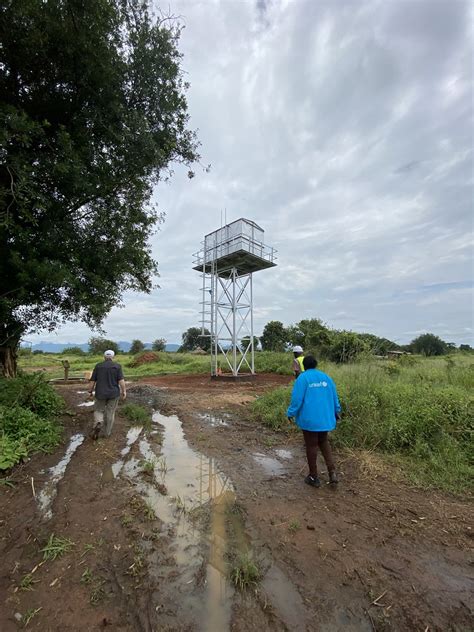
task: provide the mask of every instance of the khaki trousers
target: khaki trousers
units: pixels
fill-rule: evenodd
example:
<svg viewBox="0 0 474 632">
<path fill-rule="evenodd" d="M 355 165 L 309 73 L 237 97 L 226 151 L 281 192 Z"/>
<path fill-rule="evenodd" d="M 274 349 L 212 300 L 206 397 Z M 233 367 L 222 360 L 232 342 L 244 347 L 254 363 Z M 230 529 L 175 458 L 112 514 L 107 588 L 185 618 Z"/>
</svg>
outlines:
<svg viewBox="0 0 474 632">
<path fill-rule="evenodd" d="M 94 404 L 94 427 L 100 426 L 101 430 L 101 435 L 109 437 L 111 434 L 115 418 L 115 413 L 119 399 L 119 397 L 116 398 L 103 400 L 96 398 Z"/>
</svg>

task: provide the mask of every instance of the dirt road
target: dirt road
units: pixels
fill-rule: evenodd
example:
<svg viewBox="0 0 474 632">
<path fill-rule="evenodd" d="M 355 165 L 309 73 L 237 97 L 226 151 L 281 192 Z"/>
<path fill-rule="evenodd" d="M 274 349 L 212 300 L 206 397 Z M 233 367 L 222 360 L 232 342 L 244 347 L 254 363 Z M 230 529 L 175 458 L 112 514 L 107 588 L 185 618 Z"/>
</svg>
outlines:
<svg viewBox="0 0 474 632">
<path fill-rule="evenodd" d="M 129 399 L 153 409 L 147 427 L 133 427 L 119 415 L 111 439 L 94 442 L 86 437 L 92 415 L 80 385 L 57 387 L 68 403 L 70 414 L 65 416 L 65 443 L 52 455 L 35 456 L 11 475 L 14 486 L 0 488 L 1 575 L 0 582 L 0 631 L 9 632 L 24 628 L 55 632 L 109 629 L 123 631 L 346 631 L 474 631 L 473 503 L 395 483 L 391 471 L 366 455 L 338 454 L 341 483 L 336 491 L 324 484 L 319 490 L 304 485 L 305 461 L 300 436 L 282 437 L 248 420 L 246 404 L 270 386 L 288 382 L 288 377 L 260 376 L 255 383 L 212 382 L 204 376 L 150 378 L 129 385 Z"/>
</svg>

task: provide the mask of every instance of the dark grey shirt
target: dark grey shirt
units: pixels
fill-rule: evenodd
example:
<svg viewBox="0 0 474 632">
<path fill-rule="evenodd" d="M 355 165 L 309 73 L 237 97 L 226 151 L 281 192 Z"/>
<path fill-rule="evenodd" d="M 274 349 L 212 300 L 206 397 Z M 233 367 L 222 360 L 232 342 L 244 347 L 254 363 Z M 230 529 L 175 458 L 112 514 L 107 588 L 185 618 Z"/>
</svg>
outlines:
<svg viewBox="0 0 474 632">
<path fill-rule="evenodd" d="M 95 366 L 90 380 L 96 382 L 95 391 L 95 397 L 102 400 L 118 398 L 120 395 L 119 381 L 124 378 L 121 365 L 111 360 L 105 360 Z"/>
</svg>

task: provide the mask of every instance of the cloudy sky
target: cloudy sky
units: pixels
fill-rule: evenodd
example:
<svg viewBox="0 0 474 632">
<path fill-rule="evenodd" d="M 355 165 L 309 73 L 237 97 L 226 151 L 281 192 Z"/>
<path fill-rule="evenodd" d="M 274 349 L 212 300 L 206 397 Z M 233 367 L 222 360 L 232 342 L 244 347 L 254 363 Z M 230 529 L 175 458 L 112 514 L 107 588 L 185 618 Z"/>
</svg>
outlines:
<svg viewBox="0 0 474 632">
<path fill-rule="evenodd" d="M 170 182 L 159 186 L 154 194 L 167 219 L 151 242 L 160 267 L 160 287 L 150 295 L 127 294 L 124 308 L 113 311 L 104 324 L 108 337 L 118 340 L 167 338 L 168 342 L 180 342 L 182 331 L 199 323 L 200 275 L 192 270 L 192 260 L 203 236 L 220 226 L 224 209 L 228 222 L 243 216 L 256 221 L 265 231 L 265 242 L 278 250 L 278 267 L 254 275 L 254 317 L 258 335 L 270 319 L 288 324 L 316 316 L 335 328 L 370 332 L 404 343 L 427 330 L 456 343 L 473 343 L 473 125 L 472 4 L 458 0 L 166 0 L 185 25 L 181 42 L 184 67 L 191 85 L 188 95 L 191 128 L 198 129 L 203 163 L 212 163 L 210 174 L 199 170 L 191 182 L 179 168 Z M 50 335 L 29 336 L 33 340 L 85 342 L 92 334 L 84 325 L 70 324 Z"/>
</svg>

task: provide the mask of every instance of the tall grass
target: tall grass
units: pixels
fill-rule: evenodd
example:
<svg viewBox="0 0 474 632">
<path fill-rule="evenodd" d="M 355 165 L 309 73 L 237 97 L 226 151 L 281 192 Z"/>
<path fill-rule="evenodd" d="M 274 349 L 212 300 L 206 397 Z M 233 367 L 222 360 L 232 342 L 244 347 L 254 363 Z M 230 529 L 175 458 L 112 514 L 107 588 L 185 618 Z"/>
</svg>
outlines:
<svg viewBox="0 0 474 632">
<path fill-rule="evenodd" d="M 410 359 L 408 365 L 367 362 L 349 365 L 329 365 L 324 368 L 336 382 L 343 412 L 342 418 L 331 438 L 339 446 L 377 451 L 402 459 L 408 477 L 420 484 L 431 485 L 460 492 L 471 487 L 474 479 L 474 364 L 467 359 Z M 286 420 L 286 411 L 291 395 L 291 387 L 275 389 L 255 401 L 252 406 L 253 417 L 277 431 L 291 431 L 296 428 Z"/>
</svg>

